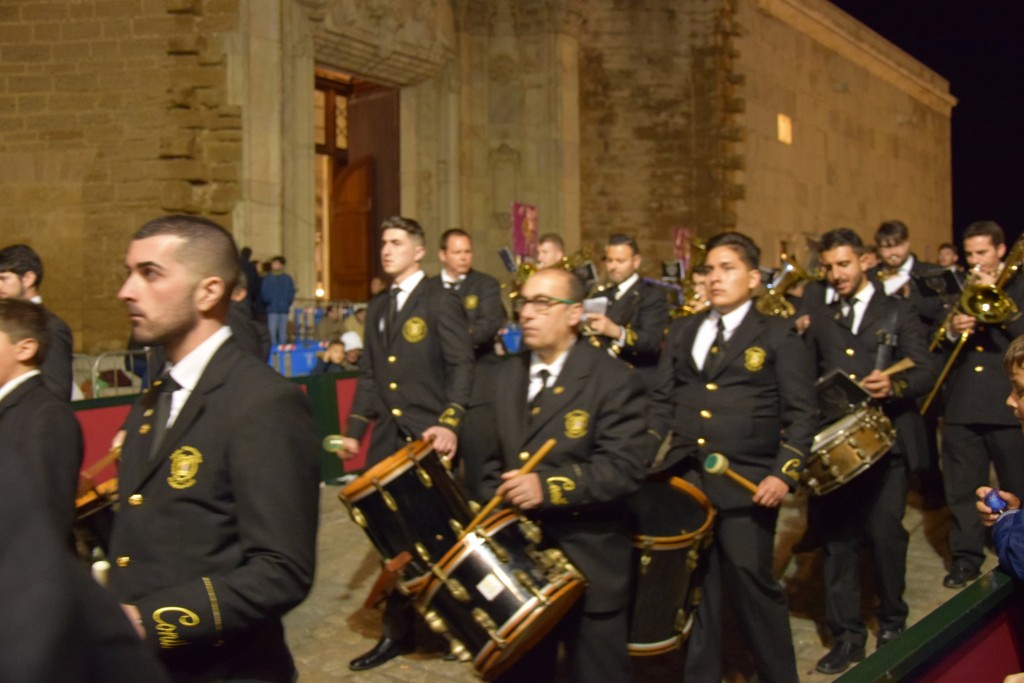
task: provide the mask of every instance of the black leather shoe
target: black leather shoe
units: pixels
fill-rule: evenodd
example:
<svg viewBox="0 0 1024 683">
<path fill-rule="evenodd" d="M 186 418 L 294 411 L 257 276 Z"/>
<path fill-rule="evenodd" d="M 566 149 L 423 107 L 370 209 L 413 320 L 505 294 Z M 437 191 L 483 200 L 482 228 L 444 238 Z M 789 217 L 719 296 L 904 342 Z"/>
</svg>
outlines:
<svg viewBox="0 0 1024 683">
<path fill-rule="evenodd" d="M 904 629 L 902 627 L 897 629 L 889 629 L 879 630 L 876 649 L 880 649 L 897 638 L 898 636 L 902 634 Z"/>
<path fill-rule="evenodd" d="M 954 589 L 963 588 L 967 583 L 976 579 L 980 573 L 978 569 L 963 565 L 954 565 L 949 573 L 943 578 L 943 586 Z"/>
<path fill-rule="evenodd" d="M 384 664 L 397 656 L 413 651 L 411 642 L 393 640 L 384 635 L 370 651 L 352 660 L 349 664 L 350 671 L 359 671 L 371 669 Z"/>
<path fill-rule="evenodd" d="M 843 672 L 853 663 L 863 660 L 865 656 L 865 649 L 863 645 L 856 645 L 848 641 L 840 641 L 823 657 L 817 662 L 816 669 L 819 673 L 830 674 L 837 674 Z"/>
</svg>

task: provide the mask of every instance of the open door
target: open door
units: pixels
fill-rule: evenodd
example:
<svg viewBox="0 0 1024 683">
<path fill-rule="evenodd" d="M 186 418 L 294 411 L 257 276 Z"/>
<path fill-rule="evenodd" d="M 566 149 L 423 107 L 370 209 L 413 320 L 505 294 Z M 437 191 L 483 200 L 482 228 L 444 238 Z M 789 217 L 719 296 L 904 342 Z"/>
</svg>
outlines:
<svg viewBox="0 0 1024 683">
<path fill-rule="evenodd" d="M 331 299 L 366 301 L 369 297 L 369 285 L 372 275 L 371 255 L 375 253 L 373 246 L 376 240 L 373 218 L 374 160 L 368 156 L 349 164 L 335 178 L 332 197 L 329 243 L 329 276 Z"/>
</svg>

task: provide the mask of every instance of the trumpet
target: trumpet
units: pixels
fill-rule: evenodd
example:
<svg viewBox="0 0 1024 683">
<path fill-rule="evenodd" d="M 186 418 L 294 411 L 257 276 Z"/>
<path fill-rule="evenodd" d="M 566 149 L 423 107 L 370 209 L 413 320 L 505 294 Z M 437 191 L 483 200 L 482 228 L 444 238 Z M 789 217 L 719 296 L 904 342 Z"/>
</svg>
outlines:
<svg viewBox="0 0 1024 683">
<path fill-rule="evenodd" d="M 801 281 L 812 280 L 816 278 L 800 266 L 792 254 L 784 252 L 779 256 L 782 265 L 778 273 L 771 283 L 767 283 L 765 293 L 759 296 L 755 303 L 756 309 L 764 315 L 787 318 L 795 314 L 795 308 L 785 297 L 786 292 Z"/>
<path fill-rule="evenodd" d="M 994 284 L 971 282 L 964 288 L 956 305 L 952 309 L 940 329 L 942 337 L 937 336 L 933 341 L 934 346 L 946 335 L 946 331 L 950 328 L 953 316 L 959 313 L 971 316 L 985 324 L 1000 324 L 1020 312 L 1016 302 L 1004 292 L 1005 287 L 1024 264 L 1024 236 L 1020 236 L 1014 244 Z M 961 333 L 956 345 L 952 351 L 932 390 L 921 406 L 921 414 L 926 413 L 971 333 L 969 330 Z M 976 280 L 980 271 L 975 267 L 972 280 Z"/>
</svg>

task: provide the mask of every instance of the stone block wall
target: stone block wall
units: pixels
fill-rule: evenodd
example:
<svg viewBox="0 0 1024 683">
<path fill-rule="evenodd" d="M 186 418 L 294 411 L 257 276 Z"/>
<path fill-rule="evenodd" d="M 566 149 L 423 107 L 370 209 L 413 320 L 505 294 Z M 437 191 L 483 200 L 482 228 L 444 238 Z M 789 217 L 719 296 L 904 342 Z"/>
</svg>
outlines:
<svg viewBox="0 0 1024 683">
<path fill-rule="evenodd" d="M 116 296 L 123 274 L 123 257 L 131 234 L 148 219 L 170 212 L 202 213 L 231 227 L 231 213 L 238 199 L 241 156 L 241 110 L 226 103 L 225 85 L 227 66 L 220 36 L 238 29 L 238 0 L 38 0 L 0 4 L 0 243 L 26 242 L 40 252 L 45 264 L 44 300 L 72 326 L 76 351 L 92 352 L 125 347 L 129 326 Z"/>
</svg>

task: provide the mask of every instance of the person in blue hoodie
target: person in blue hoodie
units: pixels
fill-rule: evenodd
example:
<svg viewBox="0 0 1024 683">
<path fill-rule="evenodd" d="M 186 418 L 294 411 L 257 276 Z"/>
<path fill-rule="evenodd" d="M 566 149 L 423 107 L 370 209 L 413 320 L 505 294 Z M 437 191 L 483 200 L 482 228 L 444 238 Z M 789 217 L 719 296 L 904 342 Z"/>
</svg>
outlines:
<svg viewBox="0 0 1024 683">
<path fill-rule="evenodd" d="M 271 259 L 271 272 L 262 278 L 260 285 L 260 295 L 266 307 L 272 347 L 287 343 L 288 339 L 287 324 L 289 311 L 295 297 L 295 286 L 292 277 L 284 272 L 285 260 L 283 256 L 278 255 Z"/>
</svg>

